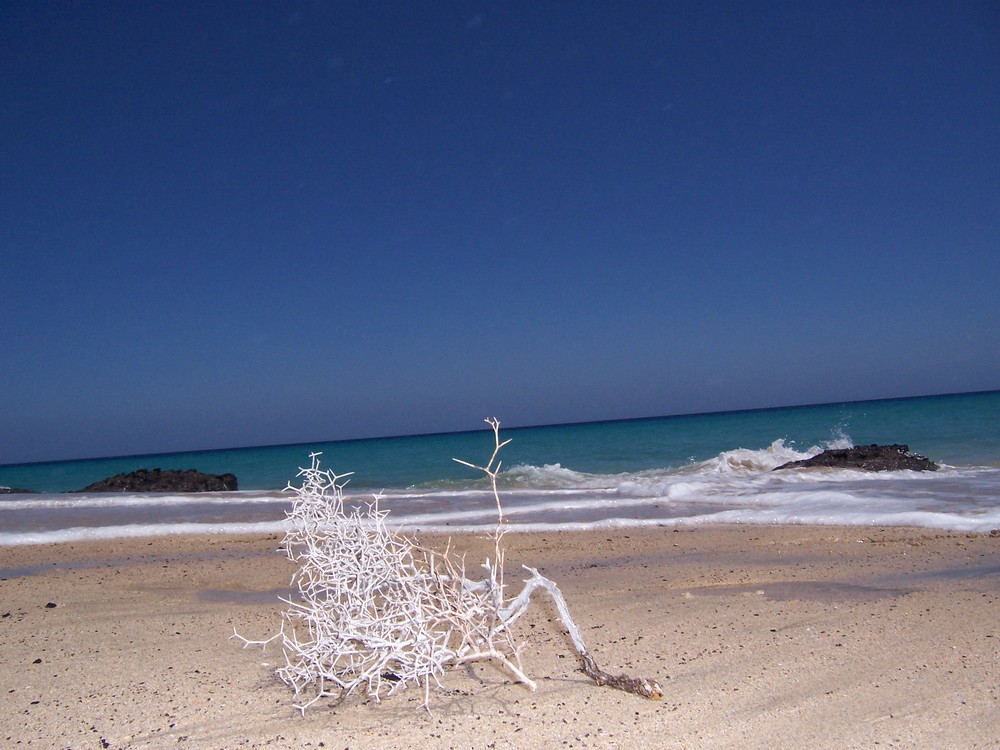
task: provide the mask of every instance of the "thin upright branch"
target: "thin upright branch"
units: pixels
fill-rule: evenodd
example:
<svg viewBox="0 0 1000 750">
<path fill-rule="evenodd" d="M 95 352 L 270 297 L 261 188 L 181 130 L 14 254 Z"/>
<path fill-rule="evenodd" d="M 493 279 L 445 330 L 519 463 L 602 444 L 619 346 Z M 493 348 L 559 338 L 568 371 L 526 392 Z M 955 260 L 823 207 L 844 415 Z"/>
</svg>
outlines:
<svg viewBox="0 0 1000 750">
<path fill-rule="evenodd" d="M 498 459 L 501 449 L 511 442 L 511 438 L 501 442 L 499 433 L 500 423 L 497 418 L 485 418 L 485 422 L 490 425 L 494 434 L 494 450 L 489 460 L 485 466 L 479 466 L 461 459 L 453 458 L 453 461 L 484 473 L 488 477 L 497 508 L 497 522 L 492 538 L 494 542 L 494 557 L 499 598 L 503 599 L 505 590 L 504 577 L 504 550 L 501 543 L 503 536 L 506 532 L 506 526 L 498 486 L 498 476 L 502 462 Z M 488 559 L 486 565 L 490 570 L 490 564 Z"/>
</svg>

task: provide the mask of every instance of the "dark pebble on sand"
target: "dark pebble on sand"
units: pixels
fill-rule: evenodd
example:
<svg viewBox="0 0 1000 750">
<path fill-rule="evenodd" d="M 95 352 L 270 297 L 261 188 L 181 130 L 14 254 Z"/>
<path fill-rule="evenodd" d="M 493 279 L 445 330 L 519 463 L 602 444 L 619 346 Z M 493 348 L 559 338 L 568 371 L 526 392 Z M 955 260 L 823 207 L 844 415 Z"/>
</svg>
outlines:
<svg viewBox="0 0 1000 750">
<path fill-rule="evenodd" d="M 45 606 L 45 607 L 50 609 L 58 607 L 57 606 L 57 604 L 53 602 L 48 602 Z"/>
</svg>

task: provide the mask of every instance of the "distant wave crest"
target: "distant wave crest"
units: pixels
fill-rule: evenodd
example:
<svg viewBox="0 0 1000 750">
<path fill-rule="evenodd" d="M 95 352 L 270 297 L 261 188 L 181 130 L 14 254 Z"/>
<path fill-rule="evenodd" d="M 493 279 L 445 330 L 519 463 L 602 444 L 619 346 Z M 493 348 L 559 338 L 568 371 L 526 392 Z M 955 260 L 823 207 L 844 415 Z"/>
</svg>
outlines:
<svg viewBox="0 0 1000 750">
<path fill-rule="evenodd" d="M 607 486 L 608 475 L 589 474 L 566 468 L 557 463 L 540 466 L 526 465 L 516 465 L 504 472 L 502 476 L 503 486 L 510 488 L 561 489 L 569 488 L 578 489 L 599 489 Z"/>
<path fill-rule="evenodd" d="M 848 437 L 840 435 L 825 446 L 815 446 L 805 451 L 799 451 L 787 445 L 783 439 L 777 439 L 764 449 L 752 449 L 738 448 L 722 452 L 716 457 L 675 468 L 652 469 L 631 473 L 609 474 L 594 474 L 574 470 L 557 463 L 540 466 L 517 465 L 502 473 L 502 484 L 506 488 L 597 490 L 612 490 L 622 495 L 637 497 L 669 497 L 686 496 L 696 489 L 708 486 L 702 480 L 709 480 L 715 485 L 721 477 L 746 478 L 767 473 L 787 462 L 806 459 L 829 447 L 848 447 L 852 444 Z"/>
<path fill-rule="evenodd" d="M 783 438 L 772 442 L 767 448 L 759 450 L 739 448 L 720 453 L 717 457 L 695 464 L 693 468 L 699 473 L 736 473 L 751 474 L 768 472 L 788 462 L 807 459 L 823 450 L 816 446 L 802 453 L 785 444 Z"/>
</svg>

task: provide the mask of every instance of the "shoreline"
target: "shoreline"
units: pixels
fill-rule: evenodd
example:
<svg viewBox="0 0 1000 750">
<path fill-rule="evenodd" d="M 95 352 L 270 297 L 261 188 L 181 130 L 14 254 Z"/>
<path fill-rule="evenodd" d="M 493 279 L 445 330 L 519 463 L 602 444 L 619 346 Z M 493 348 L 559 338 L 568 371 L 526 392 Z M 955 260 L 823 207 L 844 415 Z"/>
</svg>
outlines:
<svg viewBox="0 0 1000 750">
<path fill-rule="evenodd" d="M 647 529 L 508 533 L 504 539 L 512 594 L 518 590 L 520 563 L 536 567 L 560 586 L 592 654 L 603 669 L 659 679 L 665 699 L 654 702 L 595 686 L 576 670 L 575 653 L 544 598 L 536 600 L 517 631 L 526 638 L 525 670 L 540 686 L 532 693 L 487 664 L 448 672 L 426 711 L 419 708 L 423 691 L 410 689 L 377 705 L 354 695 L 335 709 L 319 702 L 302 717 L 292 706 L 293 692 L 272 674 L 281 654 L 242 646 L 231 634 L 264 639 L 277 632 L 293 566 L 278 550 L 281 535 L 160 537 L 0 547 L 0 629 L 5 676 L 0 677 L 0 737 L 7 746 L 147 748 L 288 747 L 635 747 L 869 747 L 992 746 L 1000 732 L 1000 629 L 995 618 L 1000 598 L 1000 537 L 908 527 L 701 525 Z M 493 547 L 484 535 L 451 536 L 471 575 Z M 442 535 L 416 534 L 421 543 L 439 550 L 448 542 Z"/>
</svg>

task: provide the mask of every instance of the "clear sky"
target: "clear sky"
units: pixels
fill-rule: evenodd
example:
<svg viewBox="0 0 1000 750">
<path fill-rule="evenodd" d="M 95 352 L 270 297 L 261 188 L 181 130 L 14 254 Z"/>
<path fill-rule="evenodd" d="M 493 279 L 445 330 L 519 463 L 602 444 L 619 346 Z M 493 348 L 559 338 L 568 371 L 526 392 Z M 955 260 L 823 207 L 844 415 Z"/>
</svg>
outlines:
<svg viewBox="0 0 1000 750">
<path fill-rule="evenodd" d="M 508 426 L 659 415 L 1000 388 L 1000 7 L 994 2 L 374 2 L 9 2 L 0 3 L 0 272 L 0 463 L 472 429 L 494 414 Z"/>
</svg>

